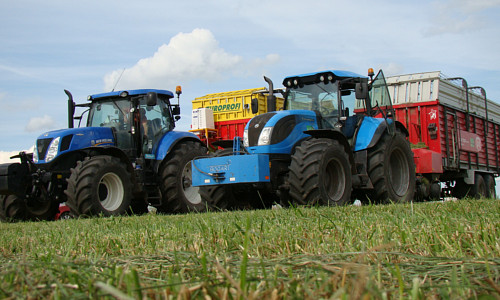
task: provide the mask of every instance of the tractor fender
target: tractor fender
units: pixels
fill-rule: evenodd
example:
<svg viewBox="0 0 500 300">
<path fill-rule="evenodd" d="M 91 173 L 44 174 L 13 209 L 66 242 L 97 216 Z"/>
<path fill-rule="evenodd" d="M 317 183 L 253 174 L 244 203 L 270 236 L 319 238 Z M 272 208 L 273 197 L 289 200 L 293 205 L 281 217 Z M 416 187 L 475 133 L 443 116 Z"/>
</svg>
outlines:
<svg viewBox="0 0 500 300">
<path fill-rule="evenodd" d="M 65 153 L 57 157 L 53 162 L 49 163 L 50 167 L 45 169 L 58 170 L 66 170 L 75 167 L 78 161 L 82 161 L 86 157 L 101 155 L 106 155 L 115 157 L 127 165 L 127 170 L 132 173 L 134 170 L 132 162 L 124 151 L 117 147 L 113 146 L 93 146 Z"/>
<path fill-rule="evenodd" d="M 354 151 L 359 151 L 368 149 L 376 145 L 382 136 L 387 131 L 388 123 L 382 118 L 365 117 L 358 131 L 356 138 L 356 142 L 354 147 Z M 402 123 L 389 119 L 388 122 L 394 122 L 395 127 L 397 131 L 402 132 L 407 137 L 409 133 Z"/>
<path fill-rule="evenodd" d="M 343 133 L 337 130 L 325 129 L 318 129 L 316 130 L 308 130 L 304 132 L 310 135 L 314 138 L 326 138 L 338 141 L 343 147 L 349 158 L 349 161 L 351 165 L 351 170 L 354 175 L 355 171 L 355 165 L 354 154 L 349 143 L 347 139 Z"/>
<path fill-rule="evenodd" d="M 202 143 L 198 137 L 195 134 L 188 132 L 171 131 L 166 133 L 160 141 L 157 148 L 156 155 L 155 159 L 158 161 L 162 161 L 171 151 L 177 144 L 183 141 L 194 141 L 200 143 Z"/>
</svg>

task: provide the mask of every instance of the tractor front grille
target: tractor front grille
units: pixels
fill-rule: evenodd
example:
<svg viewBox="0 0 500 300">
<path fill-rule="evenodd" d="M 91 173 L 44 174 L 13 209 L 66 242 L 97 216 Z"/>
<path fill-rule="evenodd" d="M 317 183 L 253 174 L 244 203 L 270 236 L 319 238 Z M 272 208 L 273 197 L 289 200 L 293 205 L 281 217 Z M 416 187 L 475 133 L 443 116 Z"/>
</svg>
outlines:
<svg viewBox="0 0 500 300">
<path fill-rule="evenodd" d="M 260 134 L 268 121 L 277 113 L 271 112 L 273 113 L 267 113 L 260 115 L 257 116 L 252 119 L 249 124 L 248 129 L 249 146 L 257 146 Z"/>
<path fill-rule="evenodd" d="M 47 150 L 50 144 L 53 139 L 51 138 L 47 138 L 45 139 L 38 139 L 36 143 L 37 143 L 37 149 L 38 157 L 40 160 L 44 160 L 46 155 Z"/>
</svg>

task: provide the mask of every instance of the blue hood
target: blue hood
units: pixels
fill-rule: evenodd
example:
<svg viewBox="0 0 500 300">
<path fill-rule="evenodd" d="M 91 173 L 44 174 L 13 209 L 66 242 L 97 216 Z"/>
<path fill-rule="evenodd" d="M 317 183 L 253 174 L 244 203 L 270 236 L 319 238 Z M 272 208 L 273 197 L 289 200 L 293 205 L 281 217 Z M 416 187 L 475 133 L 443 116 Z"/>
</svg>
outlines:
<svg viewBox="0 0 500 300">
<path fill-rule="evenodd" d="M 111 128 L 105 127 L 83 127 L 81 128 L 74 128 L 57 130 L 44 133 L 38 137 L 35 147 L 35 151 L 39 158 L 38 163 L 47 163 L 46 158 L 47 151 L 52 143 L 59 137 L 59 142 L 57 146 L 57 153 L 53 159 L 65 153 L 90 147 L 115 146 L 115 140 Z"/>
</svg>

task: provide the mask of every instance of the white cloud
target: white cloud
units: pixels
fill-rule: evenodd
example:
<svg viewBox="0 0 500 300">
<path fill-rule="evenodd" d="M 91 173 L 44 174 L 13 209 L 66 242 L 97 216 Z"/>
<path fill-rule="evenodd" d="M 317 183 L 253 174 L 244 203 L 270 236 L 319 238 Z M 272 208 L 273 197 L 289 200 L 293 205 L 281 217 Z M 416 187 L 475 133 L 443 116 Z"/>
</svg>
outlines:
<svg viewBox="0 0 500 300">
<path fill-rule="evenodd" d="M 55 122 L 51 116 L 45 115 L 42 117 L 37 117 L 31 118 L 25 128 L 26 131 L 31 132 L 42 131 L 45 129 L 53 129 L 55 125 Z"/>
<path fill-rule="evenodd" d="M 500 0 L 451 0 L 444 2 L 434 2 L 434 12 L 431 16 L 431 25 L 423 31 L 424 33 L 430 35 L 453 34 L 457 34 L 473 32 L 488 27 L 489 22 L 494 21 L 487 16 L 488 12 L 500 9 Z"/>
<path fill-rule="evenodd" d="M 0 151 L 0 164 L 3 163 L 15 162 L 15 159 L 10 159 L 10 157 L 15 155 L 19 153 L 19 151 L 14 151 L 10 152 Z M 17 161 L 19 161 L 18 158 Z"/>
<path fill-rule="evenodd" d="M 240 56 L 229 53 L 219 46 L 218 42 L 210 31 L 206 29 L 196 29 L 189 33 L 180 33 L 170 39 L 169 43 L 161 45 L 153 56 L 141 59 L 133 67 L 123 70 L 116 70 L 106 75 L 104 79 L 106 91 L 112 90 L 116 84 L 115 90 L 135 88 L 169 88 L 177 84 L 195 79 L 202 79 L 208 81 L 217 81 L 228 75 L 233 74 L 241 75 L 260 66 L 279 61 L 278 54 L 271 54 L 262 59 L 255 59 L 247 62 Z"/>
<path fill-rule="evenodd" d="M 11 159 L 12 156 L 19 154 L 20 151 L 0 151 L 0 164 L 5 163 L 7 163 L 20 162 L 19 158 L 17 158 Z M 29 148 L 31 149 L 25 150 L 24 151 L 28 153 L 32 153 L 34 151 L 34 147 Z"/>
<path fill-rule="evenodd" d="M 457 8 L 465 12 L 475 12 L 491 8 L 498 6 L 500 6 L 500 0 L 453 0 L 455 1 L 450 1 L 447 5 L 449 9 Z"/>
<path fill-rule="evenodd" d="M 404 66 L 403 65 L 392 62 L 391 63 L 378 65 L 377 70 L 380 69 L 384 70 L 383 71 L 385 76 L 391 76 L 399 74 L 403 74 L 404 70 Z"/>
</svg>

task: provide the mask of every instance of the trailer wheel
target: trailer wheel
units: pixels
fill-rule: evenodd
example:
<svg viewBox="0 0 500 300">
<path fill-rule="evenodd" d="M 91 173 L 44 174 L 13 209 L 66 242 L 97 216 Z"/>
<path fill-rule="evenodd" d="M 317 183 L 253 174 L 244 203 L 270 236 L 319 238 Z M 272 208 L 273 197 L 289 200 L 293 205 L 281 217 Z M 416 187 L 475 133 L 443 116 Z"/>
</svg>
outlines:
<svg viewBox="0 0 500 300">
<path fill-rule="evenodd" d="M 473 187 L 472 185 L 466 184 L 463 178 L 460 178 L 456 180 L 454 185 L 452 189 L 452 196 L 457 198 L 458 199 L 462 199 L 469 195 L 472 195 L 472 191 Z"/>
<path fill-rule="evenodd" d="M 493 176 L 489 174 L 488 174 L 484 176 L 485 183 L 487 188 L 487 198 L 493 199 L 497 199 L 496 192 L 496 184 L 495 180 Z"/>
<path fill-rule="evenodd" d="M 313 139 L 304 141 L 301 145 L 297 147 L 289 167 L 289 173 L 288 182 L 290 186 L 290 195 L 293 202 L 300 205 L 346 205 L 350 200 L 352 184 L 351 168 L 348 156 L 344 149 L 337 141 L 329 139 Z"/>
<path fill-rule="evenodd" d="M 430 191 L 429 196 L 430 200 L 435 201 L 440 200 L 441 196 L 442 189 L 441 188 L 441 184 L 438 182 L 433 182 L 430 186 Z"/>
<path fill-rule="evenodd" d="M 4 221 L 30 221 L 53 220 L 58 212 L 59 203 L 50 200 L 46 201 L 40 198 L 36 198 L 28 203 L 23 199 L 15 195 L 6 195 L 1 197 L 0 207 L 2 217 Z"/>
<path fill-rule="evenodd" d="M 413 154 L 409 145 L 403 134 L 398 132 L 393 136 L 388 134 L 384 134 L 376 145 L 368 150 L 368 173 L 374 187 L 373 191 L 367 194 L 371 201 L 378 203 L 386 203 L 391 201 L 397 203 L 411 202 L 414 196 L 416 180 L 415 167 L 413 159 Z"/>
<path fill-rule="evenodd" d="M 484 198 L 488 198 L 489 196 L 489 191 L 486 184 L 484 177 L 479 173 L 475 173 L 475 181 L 473 187 L 471 191 L 471 196 L 477 199 Z"/>
<path fill-rule="evenodd" d="M 206 156 L 207 148 L 198 142 L 192 141 L 187 141 L 176 145 L 172 152 L 166 157 L 163 164 L 160 169 L 160 173 L 161 179 L 160 188 L 162 195 L 162 204 L 157 207 L 159 213 L 185 213 L 193 211 L 199 212 L 206 209 L 206 204 L 202 199 L 199 193 L 199 188 L 192 186 L 192 178 L 191 161 L 197 157 Z"/>
<path fill-rule="evenodd" d="M 131 188 L 133 184 L 131 174 L 127 169 L 125 164 L 115 157 L 101 155 L 103 156 L 87 157 L 82 161 L 78 162 L 76 167 L 71 170 L 71 174 L 68 180 L 68 187 L 65 192 L 67 196 L 67 204 L 70 208 L 72 213 L 78 216 L 82 215 L 89 216 L 101 214 L 105 216 L 118 215 L 123 215 L 129 212 L 129 208 L 132 200 L 132 193 Z"/>
</svg>

